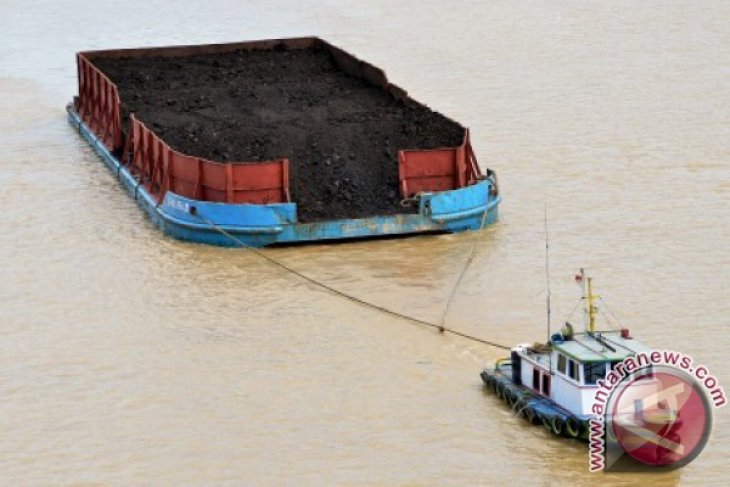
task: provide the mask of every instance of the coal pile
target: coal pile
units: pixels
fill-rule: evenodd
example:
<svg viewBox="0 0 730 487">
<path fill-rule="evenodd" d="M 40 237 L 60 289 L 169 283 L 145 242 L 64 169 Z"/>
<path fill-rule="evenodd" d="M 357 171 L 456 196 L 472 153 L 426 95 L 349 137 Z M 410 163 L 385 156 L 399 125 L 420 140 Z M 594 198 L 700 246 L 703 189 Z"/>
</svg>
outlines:
<svg viewBox="0 0 730 487">
<path fill-rule="evenodd" d="M 351 76 L 339 68 L 330 53 L 321 47 L 308 49 L 256 51 L 241 50 L 229 53 L 180 57 L 98 58 L 92 61 L 119 87 L 123 116 L 133 113 L 177 151 L 220 162 L 254 162 L 286 157 L 290 160 L 290 184 L 292 200 L 297 203 L 300 222 L 385 215 L 415 211 L 400 206 L 397 151 L 401 149 L 424 149 L 459 146 L 462 142 L 465 128 L 452 120 L 419 104 L 397 100 L 389 93 L 365 80 Z"/>
</svg>

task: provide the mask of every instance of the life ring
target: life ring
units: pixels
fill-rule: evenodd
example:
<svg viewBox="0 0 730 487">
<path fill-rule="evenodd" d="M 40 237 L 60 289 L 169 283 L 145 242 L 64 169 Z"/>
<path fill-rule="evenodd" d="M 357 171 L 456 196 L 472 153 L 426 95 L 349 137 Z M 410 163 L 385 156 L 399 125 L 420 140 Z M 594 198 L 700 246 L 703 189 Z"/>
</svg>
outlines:
<svg viewBox="0 0 730 487">
<path fill-rule="evenodd" d="M 564 433 L 565 429 L 565 421 L 561 417 L 557 415 L 552 417 L 551 422 L 551 430 L 555 435 L 560 436 Z"/>
<path fill-rule="evenodd" d="M 508 404 L 506 405 L 511 405 L 511 392 L 509 388 L 505 385 L 503 385 L 502 388 L 502 399 Z"/>
<path fill-rule="evenodd" d="M 570 416 L 565 423 L 565 431 L 567 435 L 573 438 L 577 438 L 581 433 L 582 423 L 579 419 L 574 416 Z"/>
<path fill-rule="evenodd" d="M 543 425 L 546 429 L 550 431 L 552 430 L 551 425 L 551 419 L 548 415 L 543 415 L 539 417 Z"/>
<path fill-rule="evenodd" d="M 525 406 L 525 402 L 521 396 L 517 394 L 516 393 L 513 397 L 512 407 L 515 412 L 520 413 L 523 409 Z"/>
<path fill-rule="evenodd" d="M 507 403 L 505 404 L 510 405 L 510 398 L 511 394 L 509 388 L 504 385 L 502 385 L 502 399 Z"/>
<path fill-rule="evenodd" d="M 521 411 L 522 415 L 530 424 L 534 423 L 536 414 L 533 408 L 529 406 L 524 406 Z"/>
<path fill-rule="evenodd" d="M 508 387 L 503 384 L 501 384 L 501 399 L 504 400 L 509 406 L 510 400 L 510 392 L 508 388 Z"/>
</svg>

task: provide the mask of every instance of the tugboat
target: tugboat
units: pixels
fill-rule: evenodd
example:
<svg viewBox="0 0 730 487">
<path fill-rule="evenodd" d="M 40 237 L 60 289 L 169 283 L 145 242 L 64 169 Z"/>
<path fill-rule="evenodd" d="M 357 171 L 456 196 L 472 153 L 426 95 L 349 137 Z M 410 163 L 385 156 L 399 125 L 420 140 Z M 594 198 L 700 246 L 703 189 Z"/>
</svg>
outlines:
<svg viewBox="0 0 730 487">
<path fill-rule="evenodd" d="M 585 332 L 576 332 L 568 320 L 561 331 L 550 335 L 549 343 L 521 344 L 513 347 L 509 358 L 498 359 L 494 367 L 484 369 L 481 373 L 482 381 L 500 398 L 504 400 L 531 424 L 541 424 L 556 435 L 587 440 L 589 436 L 589 421 L 593 416 L 591 412 L 599 382 L 621 361 L 640 352 L 650 352 L 651 348 L 630 336 L 629 330 L 625 328 L 617 330 L 596 330 L 596 320 L 598 309 L 594 302 L 599 297 L 593 294 L 591 278 L 586 276 L 583 268 L 575 279 L 582 286 L 585 312 Z"/>
</svg>

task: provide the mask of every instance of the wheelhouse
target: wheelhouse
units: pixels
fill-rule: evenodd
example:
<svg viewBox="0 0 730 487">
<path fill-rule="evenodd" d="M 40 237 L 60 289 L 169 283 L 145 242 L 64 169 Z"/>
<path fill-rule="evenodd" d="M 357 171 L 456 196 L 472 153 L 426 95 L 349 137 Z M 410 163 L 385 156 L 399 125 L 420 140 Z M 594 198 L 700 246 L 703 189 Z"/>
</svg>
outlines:
<svg viewBox="0 0 730 487">
<path fill-rule="evenodd" d="M 578 334 L 555 334 L 548 346 L 519 345 L 512 350 L 513 381 L 529 389 L 534 393 L 554 401 L 572 413 L 581 416 L 589 415 L 600 380 L 604 379 L 616 365 L 626 358 L 639 352 L 651 350 L 648 346 L 632 338 L 624 331 L 589 332 Z"/>
</svg>

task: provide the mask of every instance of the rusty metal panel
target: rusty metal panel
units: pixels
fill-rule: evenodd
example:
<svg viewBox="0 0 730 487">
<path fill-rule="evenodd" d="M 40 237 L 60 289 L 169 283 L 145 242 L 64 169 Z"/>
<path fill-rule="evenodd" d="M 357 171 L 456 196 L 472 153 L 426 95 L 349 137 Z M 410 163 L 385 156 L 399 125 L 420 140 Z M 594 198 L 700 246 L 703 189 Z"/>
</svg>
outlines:
<svg viewBox="0 0 730 487">
<path fill-rule="evenodd" d="M 262 204 L 284 202 L 288 202 L 288 160 L 284 159 L 257 163 L 220 163 L 182 154 L 171 149 L 164 141 L 131 114 L 130 142 L 126 150 L 131 154 L 131 166 L 150 193 L 161 201 L 166 191 L 171 190 L 177 194 L 190 198 L 217 202 Z"/>
<path fill-rule="evenodd" d="M 227 179 L 226 164 L 218 163 L 209 160 L 201 159 L 201 176 L 202 178 L 201 183 L 206 191 L 213 190 L 225 193 L 227 188 Z"/>
<path fill-rule="evenodd" d="M 78 86 L 79 91 L 78 104 L 78 111 L 81 117 L 109 150 L 121 149 L 123 145 L 123 138 L 121 132 L 121 121 L 120 102 L 117 87 L 81 54 L 77 54 Z"/>
<path fill-rule="evenodd" d="M 402 197 L 409 197 L 422 192 L 441 191 L 458 188 L 457 167 L 457 149 L 439 149 L 435 150 L 420 151 L 412 150 L 399 151 L 399 178 Z"/>
<path fill-rule="evenodd" d="M 243 192 L 239 191 L 232 194 L 232 199 L 228 202 L 231 203 L 267 204 L 281 202 L 280 197 L 281 191 L 277 189 L 267 189 L 263 190 L 252 190 Z"/>
<path fill-rule="evenodd" d="M 200 168 L 201 184 L 203 195 L 203 199 L 207 201 L 222 202 L 229 202 L 228 180 L 229 180 L 227 167 L 231 164 L 224 164 L 206 160 L 200 158 Z"/>
<path fill-rule="evenodd" d="M 171 181 L 169 189 L 175 193 L 188 198 L 198 199 L 197 191 L 198 179 L 198 159 L 194 157 L 185 155 L 171 150 L 171 165 L 174 176 Z"/>
<path fill-rule="evenodd" d="M 233 189 L 237 191 L 251 191 L 265 189 L 279 189 L 282 185 L 282 164 L 283 160 L 276 160 L 267 162 L 255 163 L 235 164 L 233 168 Z"/>
<path fill-rule="evenodd" d="M 233 193 L 231 202 L 236 203 L 244 202 L 262 204 L 288 202 L 288 159 L 282 159 L 258 163 L 236 164 L 232 166 L 231 181 Z"/>
<path fill-rule="evenodd" d="M 472 184 L 478 181 L 483 176 L 470 141 L 470 134 L 468 128 L 466 131 L 464 144 L 467 172 L 467 184 Z"/>
<path fill-rule="evenodd" d="M 469 132 L 466 130 L 463 142 L 459 147 L 430 150 L 407 150 L 399 151 L 399 180 L 402 197 L 409 197 L 422 192 L 442 191 L 461 188 L 473 184 L 481 178 L 481 173 L 470 142 Z"/>
</svg>

